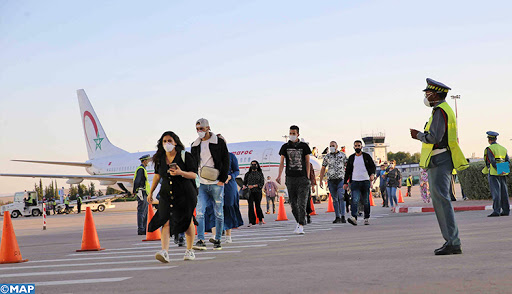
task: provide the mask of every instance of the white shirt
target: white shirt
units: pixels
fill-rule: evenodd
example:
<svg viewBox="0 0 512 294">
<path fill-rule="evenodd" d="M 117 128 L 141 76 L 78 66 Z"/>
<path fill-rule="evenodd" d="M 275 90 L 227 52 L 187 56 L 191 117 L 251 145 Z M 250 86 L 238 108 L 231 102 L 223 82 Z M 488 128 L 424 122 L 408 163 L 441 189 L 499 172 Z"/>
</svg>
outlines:
<svg viewBox="0 0 512 294">
<path fill-rule="evenodd" d="M 214 168 L 214 162 L 209 147 L 210 142 L 214 135 L 213 136 L 213 133 L 211 138 L 205 141 L 201 141 L 200 145 L 201 149 L 200 156 L 200 163 L 199 174 L 201 169 L 201 168 L 205 166 Z M 210 181 L 205 179 L 201 177 L 199 177 L 200 181 L 201 184 L 210 185 L 216 184 L 219 182 L 217 181 Z"/>
<path fill-rule="evenodd" d="M 353 167 L 352 177 L 351 181 L 363 181 L 370 180 L 366 167 L 364 163 L 363 155 L 359 156 L 356 155 L 354 160 Z"/>
</svg>

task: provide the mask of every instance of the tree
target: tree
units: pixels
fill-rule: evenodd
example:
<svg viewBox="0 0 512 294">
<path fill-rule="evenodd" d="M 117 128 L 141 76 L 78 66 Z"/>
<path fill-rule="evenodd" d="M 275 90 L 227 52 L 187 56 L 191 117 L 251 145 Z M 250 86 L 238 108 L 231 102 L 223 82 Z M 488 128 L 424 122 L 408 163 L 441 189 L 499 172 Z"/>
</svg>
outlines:
<svg viewBox="0 0 512 294">
<path fill-rule="evenodd" d="M 103 196 L 104 195 L 102 191 L 100 190 L 102 189 L 98 189 L 97 197 L 98 196 Z"/>
<path fill-rule="evenodd" d="M 124 193 L 123 192 L 110 187 L 107 187 L 106 194 L 107 195 L 120 194 Z"/>
<path fill-rule="evenodd" d="M 69 192 L 70 196 L 71 197 L 75 197 L 76 199 L 76 195 L 78 194 L 78 188 L 72 185 L 71 184 Z"/>
<path fill-rule="evenodd" d="M 97 195 L 96 194 L 95 184 L 92 182 L 91 181 L 88 189 L 88 194 L 91 196 Z"/>
<path fill-rule="evenodd" d="M 388 161 L 395 160 L 398 165 L 406 163 L 410 164 L 411 163 L 419 163 L 420 159 L 420 153 L 415 153 L 412 155 L 408 152 L 404 152 L 400 151 L 396 153 L 390 152 L 388 152 Z"/>
</svg>

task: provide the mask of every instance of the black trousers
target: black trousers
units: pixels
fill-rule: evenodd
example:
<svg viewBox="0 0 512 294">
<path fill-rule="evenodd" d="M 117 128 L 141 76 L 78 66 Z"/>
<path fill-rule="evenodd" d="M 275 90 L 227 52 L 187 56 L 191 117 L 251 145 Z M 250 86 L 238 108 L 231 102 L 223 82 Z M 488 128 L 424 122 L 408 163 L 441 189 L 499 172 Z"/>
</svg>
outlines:
<svg viewBox="0 0 512 294">
<path fill-rule="evenodd" d="M 260 222 L 263 220 L 264 216 L 261 207 L 262 193 L 261 189 L 257 191 L 251 191 L 249 196 L 248 203 L 249 207 L 248 208 L 249 223 L 253 224 L 254 226 L 256 223 L 256 217 L 259 217 L 258 218 Z M 256 211 L 257 216 L 255 214 L 255 209 Z"/>
<path fill-rule="evenodd" d="M 77 202 L 77 209 L 78 213 L 81 213 L 81 202 L 79 205 Z"/>
<path fill-rule="evenodd" d="M 306 211 L 307 215 L 310 215 L 312 213 L 311 200 L 311 189 L 308 194 L 308 196 L 306 206 Z"/>
<path fill-rule="evenodd" d="M 386 186 L 380 186 L 381 198 L 382 196 L 383 204 L 383 208 L 388 203 L 387 201 L 387 197 Z"/>
</svg>

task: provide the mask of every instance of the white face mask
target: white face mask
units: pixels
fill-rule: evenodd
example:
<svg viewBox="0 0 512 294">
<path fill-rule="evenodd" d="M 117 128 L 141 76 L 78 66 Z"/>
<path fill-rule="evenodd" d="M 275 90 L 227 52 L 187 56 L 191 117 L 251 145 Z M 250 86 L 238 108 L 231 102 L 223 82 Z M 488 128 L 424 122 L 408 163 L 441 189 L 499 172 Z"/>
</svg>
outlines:
<svg viewBox="0 0 512 294">
<path fill-rule="evenodd" d="M 200 139 L 202 139 L 206 136 L 206 132 L 198 131 L 200 132 L 197 132 L 198 135 Z"/>
<path fill-rule="evenodd" d="M 336 151 L 336 147 L 329 147 L 330 153 L 335 153 Z"/>
<path fill-rule="evenodd" d="M 428 107 L 432 107 L 430 104 L 430 102 L 425 96 L 424 100 L 424 104 Z"/>
<path fill-rule="evenodd" d="M 174 150 L 175 147 L 176 146 L 170 143 L 167 143 L 163 145 L 163 146 L 166 151 L 166 152 L 170 152 Z"/>
<path fill-rule="evenodd" d="M 297 140 L 298 136 L 292 135 L 290 135 L 289 138 L 290 141 L 295 142 Z"/>
</svg>

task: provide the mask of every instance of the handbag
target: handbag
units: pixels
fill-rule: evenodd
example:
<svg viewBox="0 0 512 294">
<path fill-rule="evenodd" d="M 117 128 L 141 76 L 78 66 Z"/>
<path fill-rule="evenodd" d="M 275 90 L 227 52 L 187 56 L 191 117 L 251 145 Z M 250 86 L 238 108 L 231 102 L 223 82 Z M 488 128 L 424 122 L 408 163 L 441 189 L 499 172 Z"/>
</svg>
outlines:
<svg viewBox="0 0 512 294">
<path fill-rule="evenodd" d="M 204 179 L 211 181 L 217 181 L 220 173 L 219 170 L 211 167 L 205 166 L 201 168 L 199 176 Z"/>
<path fill-rule="evenodd" d="M 248 188 L 244 189 L 246 190 L 241 190 L 241 192 L 239 198 L 243 200 L 248 200 L 250 195 L 250 189 Z"/>
</svg>

